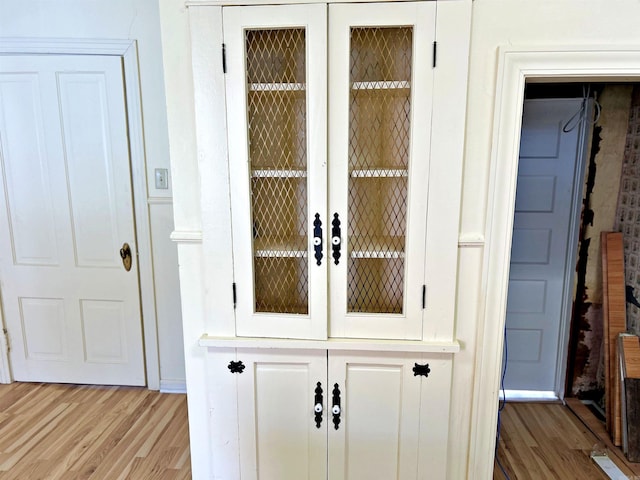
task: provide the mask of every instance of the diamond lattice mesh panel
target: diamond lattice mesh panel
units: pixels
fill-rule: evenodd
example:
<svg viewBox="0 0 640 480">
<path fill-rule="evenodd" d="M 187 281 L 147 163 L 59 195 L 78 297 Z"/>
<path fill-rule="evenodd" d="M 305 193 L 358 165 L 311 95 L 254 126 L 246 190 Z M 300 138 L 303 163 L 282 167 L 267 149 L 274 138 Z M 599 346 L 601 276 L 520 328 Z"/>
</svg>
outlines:
<svg viewBox="0 0 640 480">
<path fill-rule="evenodd" d="M 412 35 L 412 27 L 368 28 L 351 28 L 350 79 L 351 83 L 349 131 L 349 212 L 348 312 L 403 313 L 404 263 L 406 225 L 410 134 Z"/>
<path fill-rule="evenodd" d="M 252 215 L 254 243 L 255 312 L 294 313 L 308 314 L 307 217 L 306 90 L 305 77 L 305 29 L 274 29 L 270 30 L 248 30 L 246 34 L 247 96 Z"/>
</svg>

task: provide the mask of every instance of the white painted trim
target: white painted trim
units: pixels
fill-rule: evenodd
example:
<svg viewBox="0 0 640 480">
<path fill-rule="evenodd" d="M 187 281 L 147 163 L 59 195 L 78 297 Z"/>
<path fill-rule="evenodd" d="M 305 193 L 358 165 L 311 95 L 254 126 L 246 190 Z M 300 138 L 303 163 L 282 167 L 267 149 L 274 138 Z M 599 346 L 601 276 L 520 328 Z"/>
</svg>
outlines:
<svg viewBox="0 0 640 480">
<path fill-rule="evenodd" d="M 178 394 L 187 394 L 186 382 L 184 379 L 174 380 L 164 379 L 160 379 L 160 387 L 159 389 L 161 393 Z"/>
<path fill-rule="evenodd" d="M 427 251 L 427 263 L 425 267 L 425 281 L 427 293 L 423 330 L 423 339 L 452 340 L 456 338 L 456 317 L 457 313 L 456 298 L 459 250 L 456 244 L 460 233 L 463 163 L 466 126 L 467 97 L 472 6 L 470 0 L 441 2 L 437 0 L 436 25 L 437 57 L 437 65 L 433 72 L 434 77 L 432 105 L 431 142 L 429 173 L 427 228 L 425 247 Z M 426 133 L 424 126 L 420 126 L 420 131 Z"/>
<path fill-rule="evenodd" d="M 322 3 L 326 4 L 343 3 L 372 3 L 372 0 L 332 0 L 324 2 L 316 0 L 234 0 L 188 0 L 184 3 L 187 7 L 196 6 L 235 6 L 258 5 L 280 5 L 303 4 L 315 4 Z M 415 1 L 417 0 L 385 0 L 385 2 L 400 2 Z"/>
<path fill-rule="evenodd" d="M 169 196 L 167 197 L 153 196 L 155 197 L 148 197 L 147 202 L 148 205 L 173 205 L 173 198 Z"/>
<path fill-rule="evenodd" d="M 308 350 L 312 349 L 333 350 L 404 352 L 445 353 L 456 353 L 460 351 L 460 345 L 457 341 L 445 342 L 431 342 L 394 340 L 346 339 L 312 340 L 244 337 L 222 337 L 210 336 L 205 334 L 199 339 L 198 344 L 203 347 L 231 348 L 298 349 Z"/>
<path fill-rule="evenodd" d="M 138 252 L 138 267 L 145 353 L 145 361 L 148 389 L 158 390 L 160 386 L 156 312 L 149 216 L 147 204 L 144 135 L 143 128 L 137 47 L 134 40 L 104 39 L 27 38 L 0 38 L 0 54 L 66 54 L 111 55 L 122 57 L 127 104 L 133 194 Z M 0 343 L 0 381 L 7 377 L 8 353 Z"/>
<path fill-rule="evenodd" d="M 620 469 L 611 459 L 607 454 L 600 454 L 592 453 L 591 458 L 600 468 L 611 480 L 628 480 L 628 478 Z"/>
<path fill-rule="evenodd" d="M 170 235 L 171 240 L 177 243 L 202 243 L 203 237 L 202 231 L 196 230 L 191 231 L 181 230 L 183 231 L 174 230 Z"/>
<path fill-rule="evenodd" d="M 545 79 L 556 82 L 567 81 L 628 81 L 640 78 L 640 50 L 636 47 L 545 47 L 507 46 L 499 49 L 493 128 L 488 212 L 486 225 L 487 241 L 484 253 L 483 277 L 484 305 L 479 306 L 483 314 L 478 320 L 478 342 L 472 411 L 468 473 L 468 478 L 492 478 L 500 372 L 501 368 L 507 293 L 521 123 L 525 82 Z"/>
<path fill-rule="evenodd" d="M 232 240 L 231 194 L 229 180 L 229 174 L 226 104 L 226 80 L 221 59 L 220 46 L 224 43 L 222 7 L 194 7 L 189 9 L 194 96 L 195 130 L 200 183 L 200 204 L 202 224 L 199 240 L 202 244 L 204 274 L 201 280 L 205 294 L 204 300 L 208 327 L 197 333 L 205 331 L 218 335 L 231 336 L 236 334 L 235 313 L 230 284 L 235 281 L 234 262 L 235 249 Z"/>
<path fill-rule="evenodd" d="M 458 247 L 481 247 L 485 245 L 485 239 L 483 235 L 479 234 L 468 234 L 466 235 L 461 235 L 458 239 Z"/>
<path fill-rule="evenodd" d="M 143 123 L 139 74 L 137 44 L 133 40 L 130 45 L 122 55 L 123 61 L 125 87 L 126 91 L 132 178 L 136 224 L 136 233 L 138 252 L 138 262 L 141 307 L 142 311 L 143 335 L 147 381 L 147 387 L 152 390 L 160 389 L 160 378 L 158 336 L 156 312 L 155 292 L 149 211 L 147 203 L 147 185 Z"/>
<path fill-rule="evenodd" d="M 0 53 L 7 54 L 76 54 L 99 55 L 110 55 L 123 56 L 127 51 L 135 42 L 131 40 L 113 39 L 76 39 L 54 38 L 15 38 L 7 37 L 5 38 L 0 38 Z"/>
<path fill-rule="evenodd" d="M 2 307 L 2 302 L 1 291 L 0 293 L 0 383 L 11 383 L 13 380 L 9 362 L 8 351 L 7 336 L 3 332 L 7 330 L 4 321 Z"/>
</svg>

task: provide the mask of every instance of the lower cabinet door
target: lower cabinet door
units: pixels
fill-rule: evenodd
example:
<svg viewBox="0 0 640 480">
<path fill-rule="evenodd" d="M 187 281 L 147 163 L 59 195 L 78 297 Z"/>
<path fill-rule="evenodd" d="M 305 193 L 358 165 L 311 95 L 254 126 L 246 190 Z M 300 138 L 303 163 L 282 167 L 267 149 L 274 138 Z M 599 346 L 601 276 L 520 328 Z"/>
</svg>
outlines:
<svg viewBox="0 0 640 480">
<path fill-rule="evenodd" d="M 327 480 L 327 444 L 326 413 L 322 412 L 320 427 L 316 426 L 315 404 L 321 402 L 325 409 L 328 396 L 326 382 L 326 351 L 283 351 L 247 350 L 238 350 L 238 358 L 245 366 L 245 371 L 237 377 L 237 387 L 240 469 L 242 480 Z M 322 392 L 323 401 L 317 403 L 316 392 L 319 381 Z"/>
<path fill-rule="evenodd" d="M 352 480 L 369 479 L 384 480 L 435 479 L 446 478 L 446 463 L 451 360 L 451 356 L 395 353 L 328 352 L 328 379 L 331 387 L 340 389 L 340 423 L 328 421 L 328 466 L 328 480 Z"/>
<path fill-rule="evenodd" d="M 240 479 L 245 480 L 415 480 L 446 478 L 446 465 L 452 356 L 448 354 L 438 354 L 296 350 L 243 349 L 236 350 L 236 359 L 244 365 L 243 373 L 233 374 L 236 383 L 238 428 L 236 437 L 225 419 L 218 418 L 218 427 L 227 424 L 226 443 L 238 441 Z M 231 462 L 231 458 L 220 458 L 218 462 Z M 316 404 L 321 404 L 321 411 L 316 412 Z"/>
</svg>

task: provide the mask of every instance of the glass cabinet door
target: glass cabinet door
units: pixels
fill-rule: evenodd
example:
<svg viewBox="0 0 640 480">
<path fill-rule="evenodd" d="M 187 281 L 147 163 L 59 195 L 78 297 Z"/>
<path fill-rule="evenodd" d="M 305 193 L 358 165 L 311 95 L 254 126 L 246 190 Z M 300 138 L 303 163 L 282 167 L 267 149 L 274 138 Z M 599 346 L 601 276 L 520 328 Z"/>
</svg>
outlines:
<svg viewBox="0 0 640 480">
<path fill-rule="evenodd" d="M 419 339 L 422 334 L 423 293 L 428 182 L 432 72 L 432 48 L 435 30 L 435 5 L 430 2 L 384 5 L 330 5 L 330 119 L 329 124 L 330 146 L 330 213 L 335 224 L 339 224 L 339 235 L 332 234 L 332 250 L 341 249 L 330 269 L 332 304 L 330 320 L 330 336 L 341 337 Z"/>
<path fill-rule="evenodd" d="M 236 322 L 238 335 L 310 338 L 326 338 L 326 179 L 326 68 L 326 7 L 308 6 L 225 8 L 223 12 L 227 66 L 226 76 L 230 171 L 236 293 Z"/>
</svg>

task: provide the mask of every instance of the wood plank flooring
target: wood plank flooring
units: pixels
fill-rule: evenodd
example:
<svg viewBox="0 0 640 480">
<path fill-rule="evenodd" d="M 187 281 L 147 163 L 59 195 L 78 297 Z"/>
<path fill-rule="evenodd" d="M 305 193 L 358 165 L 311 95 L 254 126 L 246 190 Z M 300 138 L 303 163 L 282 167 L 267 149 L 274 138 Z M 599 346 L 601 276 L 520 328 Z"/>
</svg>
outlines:
<svg viewBox="0 0 640 480">
<path fill-rule="evenodd" d="M 595 446 L 602 447 L 597 437 L 564 405 L 547 403 L 508 403 L 501 414 L 501 436 L 498 451 L 498 457 L 511 480 L 574 479 L 605 480 L 609 479 L 589 457 Z M 494 470 L 493 480 L 505 480 L 504 476 L 496 463 Z M 621 470 L 630 478 L 636 478 L 628 468 L 616 461 Z"/>
<path fill-rule="evenodd" d="M 625 464 L 633 474 L 628 476 L 632 479 L 636 480 L 640 479 L 640 463 L 629 462 L 626 458 L 621 448 L 615 446 L 611 440 L 610 436 L 606 429 L 606 425 L 604 421 L 600 420 L 590 409 L 579 400 L 574 398 L 567 398 L 565 401 L 567 406 L 598 439 L 599 441 L 609 453 L 611 458 L 615 456 L 615 463 L 619 465 Z"/>
<path fill-rule="evenodd" d="M 186 395 L 160 393 L 141 388 L 19 383 L 0 385 L 0 480 L 74 479 L 117 480 L 125 479 L 142 480 L 179 480 L 191 478 L 186 399 Z"/>
</svg>

